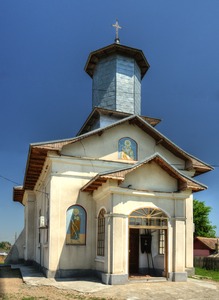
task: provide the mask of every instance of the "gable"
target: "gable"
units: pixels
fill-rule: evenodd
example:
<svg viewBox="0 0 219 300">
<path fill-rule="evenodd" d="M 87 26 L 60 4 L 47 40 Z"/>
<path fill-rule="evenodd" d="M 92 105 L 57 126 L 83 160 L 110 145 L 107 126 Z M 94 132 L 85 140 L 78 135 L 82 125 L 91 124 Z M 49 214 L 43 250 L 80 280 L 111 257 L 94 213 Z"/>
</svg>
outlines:
<svg viewBox="0 0 219 300">
<path fill-rule="evenodd" d="M 215 250 L 216 246 L 215 247 L 216 243 L 218 243 L 218 239 L 216 238 L 197 237 L 195 238 L 194 247 L 196 249 L 206 249 Z"/>
<path fill-rule="evenodd" d="M 186 169 L 187 171 L 191 171 L 190 176 L 194 176 L 213 170 L 211 166 L 205 163 L 184 151 L 172 142 L 139 116 L 133 115 L 105 127 L 97 129 L 76 137 L 68 139 L 47 142 L 31 144 L 29 150 L 24 180 L 24 185 L 21 187 L 15 187 L 13 193 L 13 200 L 16 201 L 22 202 L 25 189 L 33 190 L 38 179 L 42 171 L 47 155 L 49 151 L 56 151 L 59 155 L 61 154 L 70 156 L 85 157 L 117 161 L 126 162 L 118 159 L 118 139 L 120 136 L 133 138 L 138 143 L 138 160 L 152 155 L 156 152 L 160 153 L 163 157 L 166 157 L 171 165 L 176 167 L 181 170 Z M 147 156 L 147 149 L 150 150 Z"/>
<path fill-rule="evenodd" d="M 138 187 L 139 190 L 145 190 L 144 185 L 147 189 L 153 189 L 158 188 L 164 191 L 171 192 L 176 191 L 187 190 L 188 189 L 195 192 L 206 189 L 206 186 L 189 177 L 185 175 L 176 168 L 170 165 L 168 161 L 157 153 L 148 158 L 136 163 L 129 166 L 127 165 L 119 169 L 116 169 L 112 171 L 106 171 L 98 174 L 82 187 L 80 191 L 92 192 L 97 189 L 109 180 L 111 181 L 117 181 L 121 188 L 128 188 L 135 189 Z M 146 169 L 147 175 L 147 179 L 146 184 L 144 183 L 145 173 L 137 172 L 134 176 L 134 182 L 131 178 L 129 182 L 126 177 L 133 178 L 127 174 L 132 174 L 136 172 L 136 170 L 141 169 L 150 164 L 153 166 Z M 135 186 L 136 187 L 132 187 L 131 181 Z M 158 182 L 158 184 L 154 185 L 154 182 Z M 158 181 L 161 182 L 160 186 Z M 167 177 L 166 174 L 164 172 L 167 172 Z M 125 184 L 122 183 L 125 181 Z"/>
<path fill-rule="evenodd" d="M 136 126 L 126 122 L 115 127 L 110 128 L 107 130 L 100 133 L 102 134 L 96 134 L 88 137 L 73 144 L 69 144 L 63 147 L 61 154 L 72 156 L 85 157 L 106 160 L 126 162 L 135 163 L 136 161 L 140 161 L 152 155 L 156 152 L 160 153 L 164 157 L 174 165 L 175 165 L 180 169 L 185 169 L 185 161 L 172 153 L 161 145 L 157 145 L 155 139 L 141 129 L 137 126 Z M 119 142 L 123 139 L 132 139 L 136 144 L 136 149 L 137 159 L 126 158 L 122 158 L 120 154 L 121 148 Z"/>
<path fill-rule="evenodd" d="M 178 189 L 178 180 L 170 175 L 156 163 L 157 162 L 152 161 L 134 170 L 134 171 L 127 174 L 124 181 L 120 186 L 123 187 L 131 186 L 132 189 L 143 190 L 163 192 L 176 192 Z"/>
</svg>

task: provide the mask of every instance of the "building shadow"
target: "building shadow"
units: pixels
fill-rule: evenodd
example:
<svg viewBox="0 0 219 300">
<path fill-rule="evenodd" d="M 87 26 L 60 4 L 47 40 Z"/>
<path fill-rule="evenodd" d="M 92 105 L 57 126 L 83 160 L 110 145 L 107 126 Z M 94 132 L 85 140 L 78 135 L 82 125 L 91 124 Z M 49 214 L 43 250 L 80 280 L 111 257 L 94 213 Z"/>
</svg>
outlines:
<svg viewBox="0 0 219 300">
<path fill-rule="evenodd" d="M 19 268 L 11 268 L 11 266 L 9 265 L 3 264 L 1 265 L 0 266 L 0 299 L 6 295 L 7 291 L 7 287 L 10 287 L 11 284 L 13 284 L 13 280 L 16 279 L 22 279 L 21 273 Z"/>
</svg>

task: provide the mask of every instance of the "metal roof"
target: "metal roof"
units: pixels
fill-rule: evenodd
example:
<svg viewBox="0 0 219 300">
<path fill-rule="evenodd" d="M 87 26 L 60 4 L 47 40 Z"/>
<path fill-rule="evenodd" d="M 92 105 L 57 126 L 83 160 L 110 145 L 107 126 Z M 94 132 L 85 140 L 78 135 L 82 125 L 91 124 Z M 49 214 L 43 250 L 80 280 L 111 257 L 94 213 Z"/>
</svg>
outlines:
<svg viewBox="0 0 219 300">
<path fill-rule="evenodd" d="M 212 238 L 200 237 L 196 237 L 197 241 L 198 240 L 209 248 L 209 249 L 214 250 L 215 250 L 215 245 L 218 241 L 218 238 Z"/>
<path fill-rule="evenodd" d="M 107 115 L 111 117 L 116 117 L 119 119 L 123 119 L 129 116 L 132 116 L 132 114 L 118 111 L 112 110 L 107 109 L 98 107 L 94 107 L 94 108 L 83 125 L 79 131 L 77 135 L 78 136 L 82 134 L 86 133 L 92 130 L 92 127 L 96 121 L 97 121 L 101 114 L 102 115 Z M 160 123 L 161 119 L 149 117 L 147 116 L 139 116 L 147 122 L 154 127 L 155 126 Z"/>
<path fill-rule="evenodd" d="M 60 153 L 62 147 L 69 144 L 74 143 L 92 136 L 97 134 L 101 134 L 105 131 L 109 129 L 117 126 L 126 122 L 137 126 L 145 132 L 154 138 L 157 144 L 160 144 L 171 152 L 178 157 L 186 161 L 186 170 L 195 169 L 195 176 L 209 171 L 214 168 L 191 155 L 186 152 L 176 145 L 157 130 L 141 117 L 137 115 L 132 115 L 125 118 L 107 126 L 106 127 L 97 129 L 76 137 L 68 139 L 31 144 L 29 148 L 29 153 L 27 161 L 26 170 L 24 179 L 23 188 L 19 187 L 14 189 L 13 197 L 14 201 L 22 202 L 24 191 L 26 189 L 33 190 L 43 168 L 47 155 L 48 151 L 56 151 Z"/>
<path fill-rule="evenodd" d="M 143 78 L 150 66 L 142 50 L 126 46 L 119 44 L 116 43 L 112 44 L 92 52 L 90 54 L 87 61 L 85 66 L 85 70 L 91 78 L 93 78 L 94 70 L 100 59 L 105 58 L 111 55 L 118 54 L 129 57 L 134 58 L 139 67 L 141 71 L 141 78 Z"/>
<path fill-rule="evenodd" d="M 143 165 L 153 161 L 155 162 L 171 176 L 179 180 L 179 189 L 182 190 L 189 188 L 195 192 L 203 190 L 208 187 L 191 178 L 182 173 L 168 162 L 164 157 L 157 153 L 155 154 L 131 166 L 125 167 L 121 169 L 118 169 L 114 171 L 110 171 L 97 174 L 97 175 L 81 188 L 81 191 L 91 192 L 97 189 L 104 183 L 109 179 L 117 180 L 117 181 L 121 182 L 125 180 L 125 176 L 129 173 L 142 166 Z"/>
</svg>

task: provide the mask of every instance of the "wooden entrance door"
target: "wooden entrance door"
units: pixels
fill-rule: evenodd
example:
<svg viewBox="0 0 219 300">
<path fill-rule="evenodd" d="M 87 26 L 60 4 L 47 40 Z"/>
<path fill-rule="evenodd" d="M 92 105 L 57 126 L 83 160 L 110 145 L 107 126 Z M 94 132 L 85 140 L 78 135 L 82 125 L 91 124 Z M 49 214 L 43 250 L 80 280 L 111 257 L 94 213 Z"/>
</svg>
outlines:
<svg viewBox="0 0 219 300">
<path fill-rule="evenodd" d="M 135 229 L 131 228 L 129 230 L 129 274 L 137 274 L 139 270 L 139 229 Z"/>
</svg>

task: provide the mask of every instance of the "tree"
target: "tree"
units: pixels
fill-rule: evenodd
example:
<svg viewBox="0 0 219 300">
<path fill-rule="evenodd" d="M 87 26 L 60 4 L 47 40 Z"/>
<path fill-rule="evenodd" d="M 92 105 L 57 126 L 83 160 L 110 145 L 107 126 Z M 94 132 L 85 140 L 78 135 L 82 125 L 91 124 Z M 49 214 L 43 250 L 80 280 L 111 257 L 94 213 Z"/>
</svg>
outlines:
<svg viewBox="0 0 219 300">
<path fill-rule="evenodd" d="M 216 237 L 216 230 L 215 232 L 216 226 L 213 226 L 209 220 L 209 212 L 210 214 L 212 208 L 208 206 L 205 205 L 204 201 L 199 201 L 195 199 L 194 198 L 193 205 L 193 220 L 195 225 L 195 229 L 194 236 L 197 236 L 213 238 Z"/>
<path fill-rule="evenodd" d="M 1 242 L 0 243 L 0 249 L 5 250 L 10 250 L 11 246 L 11 244 L 9 242 L 3 241 Z"/>
</svg>

